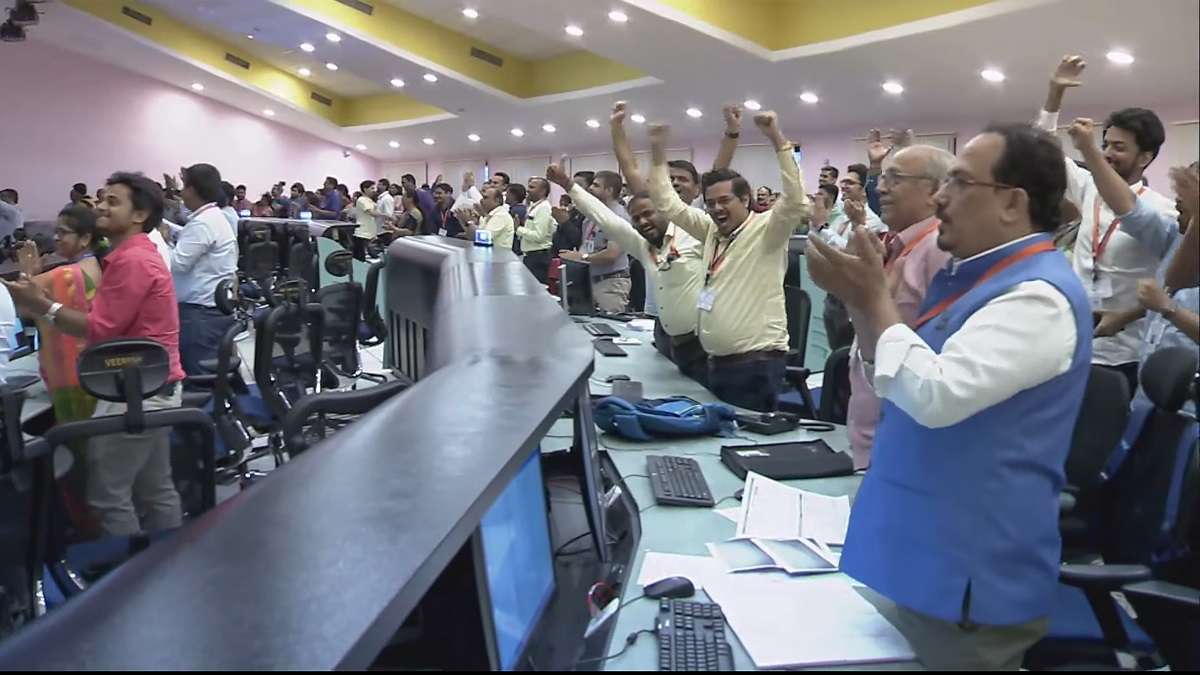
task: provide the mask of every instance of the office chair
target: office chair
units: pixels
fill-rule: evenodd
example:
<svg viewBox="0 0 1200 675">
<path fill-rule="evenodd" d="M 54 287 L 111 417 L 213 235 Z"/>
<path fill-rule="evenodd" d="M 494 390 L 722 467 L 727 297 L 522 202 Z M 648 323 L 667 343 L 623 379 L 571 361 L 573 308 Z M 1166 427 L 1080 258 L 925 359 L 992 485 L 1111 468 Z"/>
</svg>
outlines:
<svg viewBox="0 0 1200 675">
<path fill-rule="evenodd" d="M 1127 585 L 1155 579 L 1172 583 L 1194 583 L 1200 567 L 1197 526 L 1194 515 L 1200 500 L 1200 434 L 1195 417 L 1182 411 L 1197 362 L 1188 348 L 1161 349 L 1148 360 L 1141 373 L 1142 386 L 1154 407 L 1143 416 L 1134 415 L 1126 434 L 1129 446 L 1122 462 L 1103 489 L 1099 515 L 1099 551 L 1105 564 L 1066 564 L 1061 567 L 1057 607 L 1052 614 L 1049 635 L 1027 653 L 1025 663 L 1027 668 L 1038 669 L 1087 662 L 1110 666 L 1118 663 L 1118 653 L 1133 656 L 1140 667 L 1158 668 L 1161 664 L 1150 637 L 1118 607 L 1110 594 Z"/>
<path fill-rule="evenodd" d="M 1118 372 L 1092 364 L 1079 415 L 1072 436 L 1070 450 L 1065 466 L 1067 484 L 1065 492 L 1070 495 L 1072 506 L 1060 517 L 1060 529 L 1063 539 L 1063 559 L 1068 561 L 1096 551 L 1093 532 L 1095 528 L 1104 466 L 1123 436 L 1129 417 L 1130 394 L 1127 379 Z"/>
<path fill-rule="evenodd" d="M 328 432 L 340 425 L 328 423 L 328 416 L 357 417 L 369 412 L 377 406 L 411 386 L 413 381 L 405 378 L 358 390 L 325 392 L 304 397 L 292 407 L 283 423 L 284 446 L 289 456 L 293 458 L 327 437 Z M 309 424 L 314 417 L 318 418 L 316 424 Z"/>
<path fill-rule="evenodd" d="M 819 408 L 814 402 L 806 381 L 811 374 L 807 368 L 788 366 L 786 370 L 786 380 L 800 395 L 801 403 L 797 404 L 781 399 L 780 411 L 798 414 L 807 418 L 842 424 L 846 423 L 850 393 L 849 372 L 850 347 L 840 347 L 829 354 L 824 367 Z"/>
<path fill-rule="evenodd" d="M 325 261 L 326 272 L 336 277 L 345 277 L 348 281 L 326 285 L 317 291 L 316 299 L 324 311 L 324 325 L 325 359 L 339 375 L 352 380 L 352 388 L 356 388 L 359 378 L 382 384 L 387 379 L 384 375 L 364 372 L 359 347 L 360 336 L 367 330 L 364 326 L 367 303 L 362 285 L 354 280 L 352 252 L 343 250 L 330 254 Z M 373 289 L 378 292 L 378 271 Z M 376 298 L 371 298 L 371 305 L 375 304 Z"/>
<path fill-rule="evenodd" d="M 799 287 L 785 284 L 784 289 L 785 304 L 789 343 L 787 358 L 787 366 L 804 367 L 806 354 L 806 350 L 812 310 L 811 301 L 806 291 Z"/>
<path fill-rule="evenodd" d="M 238 244 L 240 253 L 238 267 L 240 275 L 243 279 L 243 288 L 242 293 L 248 297 L 260 299 L 270 292 L 279 266 L 279 244 L 275 241 L 273 230 L 270 224 L 243 220 L 240 227 Z"/>
<path fill-rule="evenodd" d="M 1153 580 L 1131 584 L 1123 587 L 1122 592 L 1138 614 L 1137 623 L 1149 634 L 1166 664 L 1172 671 L 1200 671 L 1200 625 L 1200 587 Z"/>
<path fill-rule="evenodd" d="M 362 323 L 359 329 L 359 340 L 361 345 L 367 348 L 385 343 L 388 333 L 387 323 L 379 309 L 379 279 L 386 262 L 386 257 L 369 266 L 365 281 L 362 311 Z"/>
<path fill-rule="evenodd" d="M 290 280 L 302 280 L 307 283 L 310 288 L 317 287 L 315 271 L 316 251 L 307 224 L 289 224 L 286 229 L 287 253 L 285 262 L 286 278 Z"/>
<path fill-rule="evenodd" d="M 44 486 L 50 482 L 38 474 L 48 470 L 49 459 L 26 460 L 21 425 L 21 416 L 26 396 L 25 389 L 0 384 L 0 641 L 44 613 L 45 607 L 39 600 L 43 558 L 38 536 L 45 530 L 39 530 L 36 517 L 44 510 L 39 507 L 39 500 L 50 496 L 45 489 L 35 490 L 34 486 Z"/>
</svg>

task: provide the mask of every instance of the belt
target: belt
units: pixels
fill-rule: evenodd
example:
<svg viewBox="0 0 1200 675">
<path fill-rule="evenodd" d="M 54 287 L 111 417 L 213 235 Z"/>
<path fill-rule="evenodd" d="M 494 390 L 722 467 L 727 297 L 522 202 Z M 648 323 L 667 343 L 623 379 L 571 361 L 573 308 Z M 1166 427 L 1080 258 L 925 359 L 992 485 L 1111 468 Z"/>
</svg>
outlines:
<svg viewBox="0 0 1200 675">
<path fill-rule="evenodd" d="M 183 306 L 201 309 L 219 311 L 219 309 L 214 305 L 204 305 L 196 303 L 181 303 Z"/>
<path fill-rule="evenodd" d="M 673 346 L 677 346 L 683 344 L 697 340 L 697 335 L 693 332 L 689 332 L 684 334 L 676 336 L 669 336 Z"/>
<path fill-rule="evenodd" d="M 765 361 L 786 358 L 787 352 L 782 350 L 757 350 L 724 356 L 710 356 L 709 359 L 713 365 L 721 366 L 725 366 L 758 361 Z"/>
<path fill-rule="evenodd" d="M 612 278 L 629 278 L 630 274 L 628 270 L 622 270 L 598 276 L 593 276 L 592 281 L 594 282 L 606 280 Z"/>
<path fill-rule="evenodd" d="M 525 255 L 539 254 L 542 253 L 549 254 L 550 250 L 548 246 L 547 248 L 538 249 L 534 250 L 523 250 Z"/>
</svg>

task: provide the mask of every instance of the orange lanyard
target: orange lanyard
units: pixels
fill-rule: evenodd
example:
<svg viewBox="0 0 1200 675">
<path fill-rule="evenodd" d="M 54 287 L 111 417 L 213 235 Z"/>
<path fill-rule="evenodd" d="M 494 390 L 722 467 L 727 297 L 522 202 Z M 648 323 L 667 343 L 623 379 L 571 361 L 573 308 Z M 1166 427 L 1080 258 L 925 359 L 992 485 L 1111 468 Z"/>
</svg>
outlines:
<svg viewBox="0 0 1200 675">
<path fill-rule="evenodd" d="M 914 240 L 904 246 L 900 252 L 893 258 L 888 261 L 884 268 L 891 267 L 897 260 L 905 256 L 918 246 L 923 240 L 939 228 L 941 223 L 940 219 L 934 219 Z"/>
<path fill-rule="evenodd" d="M 1049 241 L 1042 241 L 1007 256 L 996 263 L 990 268 L 968 289 L 945 299 L 924 313 L 916 320 L 914 328 L 919 328 L 942 313 L 964 295 L 974 289 L 993 276 L 1003 270 L 1020 261 L 1037 254 L 1056 250 L 1053 243 Z"/>
<path fill-rule="evenodd" d="M 1120 219 L 1116 218 L 1110 223 L 1102 239 L 1099 233 L 1101 198 L 1098 194 L 1094 202 L 1093 235 L 1092 247 L 1093 257 L 1093 278 L 1098 277 L 1098 264 L 1100 259 L 1107 247 L 1111 237 L 1120 227 Z M 1139 197 L 1145 192 L 1146 186 L 1142 185 L 1135 195 Z"/>
<path fill-rule="evenodd" d="M 743 225 L 733 232 L 729 238 L 725 240 L 725 246 L 717 253 L 720 241 L 714 243 L 714 254 L 706 272 L 705 286 L 708 286 L 713 276 L 718 272 L 724 261 L 731 247 L 742 231 Z"/>
</svg>

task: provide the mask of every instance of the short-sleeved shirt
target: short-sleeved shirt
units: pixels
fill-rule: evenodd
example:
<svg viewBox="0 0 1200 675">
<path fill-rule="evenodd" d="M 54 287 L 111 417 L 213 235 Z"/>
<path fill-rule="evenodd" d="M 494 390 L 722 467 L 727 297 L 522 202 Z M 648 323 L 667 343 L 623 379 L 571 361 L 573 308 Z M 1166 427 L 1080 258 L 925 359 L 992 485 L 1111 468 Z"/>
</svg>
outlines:
<svg viewBox="0 0 1200 675">
<path fill-rule="evenodd" d="M 87 319 L 87 342 L 93 344 L 119 338 L 134 338 L 155 340 L 167 350 L 169 358 L 168 382 L 181 381 L 185 375 L 180 363 L 179 350 L 179 317 L 172 275 L 155 246 L 146 234 L 139 233 L 126 240 L 103 259 L 103 274 Z"/>
<path fill-rule="evenodd" d="M 357 224 L 354 235 L 362 238 L 373 239 L 378 236 L 378 226 L 376 217 L 370 213 L 376 206 L 375 202 L 366 195 L 360 197 L 356 203 L 355 212 L 355 221 Z"/>
<path fill-rule="evenodd" d="M 593 254 L 598 253 L 608 248 L 609 244 L 609 238 L 597 224 L 590 219 L 585 219 L 583 226 L 583 240 L 582 244 L 584 251 Z M 627 271 L 629 267 L 629 260 L 628 255 L 620 255 L 613 263 L 605 264 L 590 263 L 590 272 L 592 277 L 596 278 L 622 271 Z M 628 221 L 629 217 L 625 208 L 615 201 L 609 208 L 622 219 Z M 591 251 L 587 250 L 591 241 Z"/>
</svg>

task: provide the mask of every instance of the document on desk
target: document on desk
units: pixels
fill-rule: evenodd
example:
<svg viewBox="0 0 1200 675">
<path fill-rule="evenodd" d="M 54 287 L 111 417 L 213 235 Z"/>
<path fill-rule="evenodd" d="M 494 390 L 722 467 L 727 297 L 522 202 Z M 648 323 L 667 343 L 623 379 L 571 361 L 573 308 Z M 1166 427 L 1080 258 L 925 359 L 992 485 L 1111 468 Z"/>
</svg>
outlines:
<svg viewBox="0 0 1200 675">
<path fill-rule="evenodd" d="M 726 575 L 726 568 L 721 562 L 711 557 L 674 554 L 647 551 L 644 555 L 637 582 L 641 587 L 668 577 L 679 576 L 689 578 L 697 589 L 706 588 L 714 579 Z"/>
<path fill-rule="evenodd" d="M 808 539 L 825 544 L 843 545 L 849 519 L 850 504 L 848 496 L 832 497 L 793 488 L 750 471 L 746 478 L 742 505 L 735 536 L 739 538 L 752 538 L 782 540 Z"/>
<path fill-rule="evenodd" d="M 780 570 L 793 575 L 832 573 L 838 571 L 838 562 L 828 548 L 806 540 L 731 539 L 727 541 L 706 544 L 713 557 L 721 561 L 731 574 L 767 570 Z"/>
<path fill-rule="evenodd" d="M 840 575 L 787 576 L 756 573 L 752 574 L 727 574 L 705 587 L 706 593 L 720 606 L 728 622 L 758 668 L 782 668 L 806 666 L 824 666 L 910 660 L 915 658 L 911 648 L 900 633 Z"/>
</svg>

